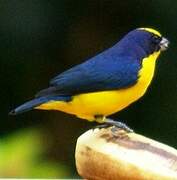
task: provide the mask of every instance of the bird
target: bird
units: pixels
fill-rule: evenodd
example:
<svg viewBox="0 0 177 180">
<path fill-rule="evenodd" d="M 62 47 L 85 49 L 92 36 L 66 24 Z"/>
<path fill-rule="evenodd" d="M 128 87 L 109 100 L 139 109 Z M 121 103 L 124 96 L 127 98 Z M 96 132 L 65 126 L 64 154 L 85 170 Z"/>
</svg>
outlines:
<svg viewBox="0 0 177 180">
<path fill-rule="evenodd" d="M 160 32 L 152 28 L 140 27 L 142 28 L 137 28 L 129 32 L 119 41 L 111 47 L 82 63 L 67 70 L 50 80 L 49 87 L 40 91 L 35 95 L 34 99 L 30 100 L 16 108 L 12 110 L 9 114 L 14 115 L 22 113 L 33 109 L 48 110 L 55 110 L 60 111 L 77 116 L 79 118 L 90 121 L 90 122 L 95 121 L 104 125 L 108 125 L 124 129 L 128 131 L 132 130 L 124 123 L 109 118 L 107 117 L 122 110 L 143 96 L 147 90 L 153 78 L 156 65 L 156 61 L 161 53 L 168 48 L 169 42 L 166 38 L 162 36 Z"/>
</svg>

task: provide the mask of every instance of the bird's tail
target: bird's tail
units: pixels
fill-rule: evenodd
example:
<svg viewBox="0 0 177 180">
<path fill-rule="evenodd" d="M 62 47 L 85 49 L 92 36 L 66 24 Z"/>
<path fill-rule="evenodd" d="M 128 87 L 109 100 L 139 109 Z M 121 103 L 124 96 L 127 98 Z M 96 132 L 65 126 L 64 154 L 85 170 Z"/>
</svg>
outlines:
<svg viewBox="0 0 177 180">
<path fill-rule="evenodd" d="M 42 97 L 36 98 L 25 103 L 19 106 L 18 107 L 11 111 L 10 112 L 9 114 L 11 115 L 15 115 L 25 112 L 29 111 L 42 104 L 50 101 L 66 101 L 70 100 L 68 98 L 70 97 L 58 96 L 59 97 L 54 96 L 50 97 L 44 97 L 46 96 Z"/>
</svg>

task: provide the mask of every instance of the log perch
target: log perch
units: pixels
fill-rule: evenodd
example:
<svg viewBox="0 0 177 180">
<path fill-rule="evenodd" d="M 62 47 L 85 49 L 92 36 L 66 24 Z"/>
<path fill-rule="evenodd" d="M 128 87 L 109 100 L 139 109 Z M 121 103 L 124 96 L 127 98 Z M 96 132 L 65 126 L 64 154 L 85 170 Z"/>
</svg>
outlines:
<svg viewBox="0 0 177 180">
<path fill-rule="evenodd" d="M 111 128 L 107 128 L 105 129 L 100 129 L 90 130 L 86 132 L 79 137 L 77 141 L 75 155 L 77 171 L 78 171 L 79 175 L 85 179 L 92 180 L 157 180 L 177 180 L 177 150 L 171 147 L 156 141 L 135 133 L 127 133 L 123 130 L 119 130 L 112 134 Z"/>
</svg>

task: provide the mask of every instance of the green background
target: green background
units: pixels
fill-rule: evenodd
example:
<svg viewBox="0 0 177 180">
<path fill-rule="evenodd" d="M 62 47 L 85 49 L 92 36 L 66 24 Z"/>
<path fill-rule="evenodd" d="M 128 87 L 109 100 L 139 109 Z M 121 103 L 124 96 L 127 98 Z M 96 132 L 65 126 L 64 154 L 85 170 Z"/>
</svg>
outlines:
<svg viewBox="0 0 177 180">
<path fill-rule="evenodd" d="M 124 35 L 129 31 L 138 27 L 151 27 L 160 31 L 163 35 L 169 39 L 171 43 L 169 49 L 161 55 L 157 62 L 155 77 L 147 93 L 143 98 L 126 109 L 112 116 L 112 118 L 122 120 L 139 133 L 177 148 L 177 48 L 177 0 L 128 0 L 122 1 L 114 0 L 52 0 L 8 1 L 0 0 L 0 97 L 1 120 L 0 123 L 0 177 L 77 177 L 74 159 L 75 144 L 78 136 L 95 125 L 66 114 L 61 112 L 47 111 L 33 111 L 17 116 L 8 117 L 8 112 L 15 107 L 32 98 L 37 91 L 48 86 L 49 79 L 69 68 L 84 61 L 116 43 Z M 26 159 L 31 159 L 29 153 L 34 154 L 33 161 L 24 171 L 24 164 L 31 163 Z M 18 169 L 11 168 L 12 165 L 22 167 Z M 34 145 L 34 141 L 39 138 L 38 142 Z M 23 153 L 25 158 L 21 158 Z M 50 174 L 52 168 L 54 172 Z M 18 147 L 22 148 L 17 151 Z"/>
</svg>

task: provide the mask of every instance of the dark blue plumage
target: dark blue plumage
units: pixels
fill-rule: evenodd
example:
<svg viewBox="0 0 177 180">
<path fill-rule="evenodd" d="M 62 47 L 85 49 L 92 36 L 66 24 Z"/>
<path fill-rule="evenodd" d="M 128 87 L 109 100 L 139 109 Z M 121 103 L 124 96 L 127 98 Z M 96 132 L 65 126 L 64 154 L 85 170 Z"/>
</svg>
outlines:
<svg viewBox="0 0 177 180">
<path fill-rule="evenodd" d="M 148 32 L 136 29 L 136 30 L 132 31 L 128 34 L 120 41 L 112 47 L 83 63 L 72 68 L 57 76 L 50 81 L 50 88 L 43 90 L 37 94 L 37 97 L 46 95 L 61 94 L 73 95 L 83 93 L 100 91 L 118 89 L 122 88 L 126 88 L 136 83 L 138 79 L 138 73 L 141 67 L 141 62 L 143 58 L 144 58 L 153 52 L 155 43 L 151 43 L 152 48 L 149 45 L 149 41 L 152 41 L 152 35 Z"/>
<path fill-rule="evenodd" d="M 112 47 L 108 49 L 87 61 L 68 70 L 60 74 L 54 78 L 50 82 L 50 87 L 41 91 L 37 94 L 35 99 L 26 103 L 15 109 L 12 113 L 16 114 L 17 113 L 26 111 L 31 109 L 43 103 L 53 100 L 66 101 L 70 101 L 74 95 L 91 92 L 95 92 L 108 90 L 112 90 L 126 88 L 135 84 L 138 80 L 139 71 L 141 68 L 143 58 L 148 56 L 155 51 L 159 51 L 159 46 L 160 38 L 158 43 L 157 38 L 153 39 L 154 35 L 146 31 L 139 29 L 137 29 L 127 34 L 124 38 Z"/>
<path fill-rule="evenodd" d="M 129 86 L 133 84 L 137 81 L 138 72 L 140 68 L 140 64 L 135 62 L 129 57 L 124 57 L 124 59 L 123 59 L 119 57 L 109 58 L 111 59 L 106 58 L 106 56 L 102 57 L 103 56 L 99 56 L 97 57 L 96 58 L 96 62 L 95 59 L 94 59 L 72 69 L 62 74 L 56 78 L 51 81 L 50 84 L 56 88 L 56 92 L 64 94 L 73 95 L 82 93 L 91 92 L 101 91 L 115 89 L 124 88 Z"/>
<path fill-rule="evenodd" d="M 21 113 L 31 110 L 35 107 L 40 105 L 46 102 L 51 101 L 57 101 L 55 100 L 62 101 L 70 101 L 71 99 L 71 97 L 67 96 L 43 96 L 45 97 L 40 97 L 27 102 L 18 107 L 14 110 L 12 110 L 9 114 L 15 115 L 13 114 L 19 113 L 17 114 Z"/>
</svg>

